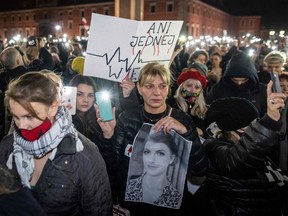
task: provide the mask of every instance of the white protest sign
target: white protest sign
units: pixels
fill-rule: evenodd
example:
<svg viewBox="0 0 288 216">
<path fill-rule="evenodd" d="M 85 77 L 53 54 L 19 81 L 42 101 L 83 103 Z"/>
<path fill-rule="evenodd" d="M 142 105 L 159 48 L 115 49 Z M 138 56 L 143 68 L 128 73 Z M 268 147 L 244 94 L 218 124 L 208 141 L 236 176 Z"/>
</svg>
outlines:
<svg viewBox="0 0 288 216">
<path fill-rule="evenodd" d="M 183 21 L 138 21 L 97 14 L 93 12 L 92 16 L 86 53 L 84 68 L 84 75 L 102 78 L 113 81 L 120 82 L 127 76 L 134 81 L 138 80 L 139 72 L 142 66 L 152 61 L 157 61 L 168 67 L 172 55 L 183 23 Z"/>
</svg>

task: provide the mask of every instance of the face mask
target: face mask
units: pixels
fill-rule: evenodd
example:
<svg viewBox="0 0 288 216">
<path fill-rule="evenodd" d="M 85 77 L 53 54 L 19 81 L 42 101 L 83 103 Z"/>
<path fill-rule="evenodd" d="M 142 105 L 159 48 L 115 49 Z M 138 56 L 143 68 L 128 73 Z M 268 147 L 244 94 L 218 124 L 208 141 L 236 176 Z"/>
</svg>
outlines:
<svg viewBox="0 0 288 216">
<path fill-rule="evenodd" d="M 231 84 L 234 88 L 240 91 L 246 90 L 250 89 L 250 82 L 248 81 L 240 85 L 237 84 L 232 81 Z"/>
<path fill-rule="evenodd" d="M 193 92 L 191 93 L 187 90 L 183 88 L 181 91 L 181 96 L 187 101 L 189 102 L 187 103 L 191 103 L 193 102 L 193 98 L 198 97 L 200 93 L 195 93 Z"/>
<path fill-rule="evenodd" d="M 33 141 L 37 140 L 50 129 L 52 125 L 51 121 L 47 118 L 39 125 L 39 126 L 31 130 L 23 129 L 18 129 L 20 130 L 20 134 L 25 140 L 29 141 Z"/>
</svg>

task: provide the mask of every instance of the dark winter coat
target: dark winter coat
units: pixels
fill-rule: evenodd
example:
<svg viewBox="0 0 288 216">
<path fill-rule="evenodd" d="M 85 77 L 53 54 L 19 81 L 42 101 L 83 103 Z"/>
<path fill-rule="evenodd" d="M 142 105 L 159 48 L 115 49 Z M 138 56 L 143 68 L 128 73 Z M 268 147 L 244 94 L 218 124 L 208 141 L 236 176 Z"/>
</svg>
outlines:
<svg viewBox="0 0 288 216">
<path fill-rule="evenodd" d="M 108 147 L 104 144 L 103 146 L 103 143 L 105 143 L 103 136 L 103 133 L 101 128 L 98 123 L 96 117 L 96 112 L 94 106 L 93 106 L 85 113 L 76 111 L 78 112 L 76 114 L 72 116 L 72 121 L 75 128 L 78 131 L 89 139 L 95 144 L 96 144 L 103 158 L 107 165 L 106 159 L 107 159 L 109 164 L 110 154 L 110 148 L 107 150 L 104 149 Z M 111 175 L 113 171 L 108 167 L 107 168 L 108 174 Z"/>
<path fill-rule="evenodd" d="M 280 215 L 281 209 L 280 187 L 274 182 L 269 182 L 265 174 L 266 171 L 264 162 L 271 151 L 279 147 L 279 137 L 276 131 L 280 129 L 281 124 L 272 120 L 267 115 L 261 120 L 254 120 L 245 132 L 241 137 L 240 143 L 234 143 L 225 139 L 215 139 L 207 140 L 204 144 L 211 163 L 211 167 L 210 171 L 207 175 L 207 185 L 209 189 L 209 195 L 212 211 L 209 215 L 234 216 L 246 216 L 250 215 L 257 216 L 275 216 Z"/>
<path fill-rule="evenodd" d="M 0 195 L 0 215 L 3 216 L 13 216 L 17 215 L 26 216 L 45 216 L 47 215 L 41 206 L 38 202 L 33 195 L 33 193 L 29 189 L 25 187 L 18 190 L 18 191 L 7 194 L 4 194 Z"/>
<path fill-rule="evenodd" d="M 29 70 L 22 65 L 19 66 L 13 69 L 6 69 L 2 72 L 0 74 L 0 90 L 2 91 L 3 95 L 7 89 L 7 87 L 10 81 L 19 77 L 28 71 Z"/>
<path fill-rule="evenodd" d="M 53 70 L 55 65 L 51 54 L 46 48 L 42 47 L 39 50 L 39 58 L 32 60 L 28 66 L 29 70 L 30 71 L 39 71 L 44 69 L 49 70 Z"/>
<path fill-rule="evenodd" d="M 110 186 L 105 164 L 96 145 L 79 133 L 79 137 L 84 145 L 84 150 L 76 153 L 76 144 L 73 138 L 69 135 L 65 137 L 59 145 L 54 160 L 47 160 L 40 177 L 37 183 L 33 189 L 34 194 L 46 212 L 50 215 L 68 216 L 75 215 L 89 215 L 93 216 L 98 215 L 112 215 L 112 203 Z M 13 149 L 13 134 L 12 134 L 5 137 L 0 144 L 0 163 L 5 167 L 9 155 Z M 21 187 L 20 175 L 18 175 L 15 163 L 13 161 L 13 168 L 11 172 L 15 177 L 15 182 Z"/>
</svg>

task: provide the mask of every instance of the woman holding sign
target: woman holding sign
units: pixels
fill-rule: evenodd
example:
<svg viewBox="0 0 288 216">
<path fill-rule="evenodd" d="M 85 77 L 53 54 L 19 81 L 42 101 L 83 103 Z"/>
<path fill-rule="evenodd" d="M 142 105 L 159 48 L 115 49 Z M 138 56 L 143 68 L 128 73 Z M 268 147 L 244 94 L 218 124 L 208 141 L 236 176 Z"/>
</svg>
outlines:
<svg viewBox="0 0 288 216">
<path fill-rule="evenodd" d="M 164 65 L 156 62 L 152 62 L 147 64 L 141 69 L 137 86 L 138 92 L 143 99 L 144 105 L 123 111 L 117 120 L 116 128 L 111 127 L 110 133 L 106 133 L 107 145 L 111 147 L 111 152 L 115 152 L 117 160 L 108 166 L 113 167 L 117 161 L 116 166 L 120 193 L 118 198 L 120 205 L 130 210 L 132 216 L 135 215 L 139 216 L 144 215 L 187 215 L 187 209 L 193 210 L 197 206 L 193 206 L 193 203 L 187 203 L 186 195 L 187 191 L 185 186 L 182 203 L 180 209 L 173 209 L 140 202 L 132 202 L 124 201 L 130 157 L 133 146 L 133 141 L 143 124 L 144 123 L 154 124 L 153 128 L 156 132 L 163 131 L 165 133 L 175 130 L 180 135 L 193 142 L 188 164 L 188 172 L 193 175 L 198 176 L 204 175 L 209 164 L 203 147 L 199 140 L 196 128 L 193 122 L 187 113 L 170 107 L 166 103 L 171 81 L 171 74 Z"/>
</svg>

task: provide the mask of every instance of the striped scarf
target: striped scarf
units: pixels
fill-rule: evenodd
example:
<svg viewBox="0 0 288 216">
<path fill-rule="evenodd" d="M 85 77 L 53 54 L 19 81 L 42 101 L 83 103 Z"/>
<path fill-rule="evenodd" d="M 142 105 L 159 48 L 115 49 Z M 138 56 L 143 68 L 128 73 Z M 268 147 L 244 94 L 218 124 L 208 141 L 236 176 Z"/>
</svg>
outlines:
<svg viewBox="0 0 288 216">
<path fill-rule="evenodd" d="M 288 178 L 282 170 L 278 167 L 276 165 L 270 158 L 266 157 L 265 161 L 264 159 L 265 167 L 265 172 L 266 178 L 267 178 L 269 182 L 273 182 L 277 183 L 278 186 L 283 186 L 288 183 Z"/>
<path fill-rule="evenodd" d="M 58 111 L 55 118 L 55 121 L 50 129 L 37 140 L 33 141 L 28 141 L 18 134 L 17 130 L 14 130 L 13 135 L 14 135 L 13 152 L 9 156 L 7 163 L 7 167 L 12 170 L 12 165 L 13 157 L 14 155 L 17 170 L 20 176 L 21 180 L 23 186 L 30 188 L 29 182 L 32 176 L 35 166 L 34 162 L 34 158 L 40 158 L 47 154 L 48 152 L 53 151 L 48 159 L 53 160 L 57 151 L 58 146 L 64 137 L 68 134 L 72 134 L 76 142 L 76 151 L 79 152 L 83 150 L 83 145 L 81 141 L 78 137 L 78 132 L 74 127 L 72 123 L 72 118 L 67 109 L 63 106 L 59 106 Z"/>
</svg>

